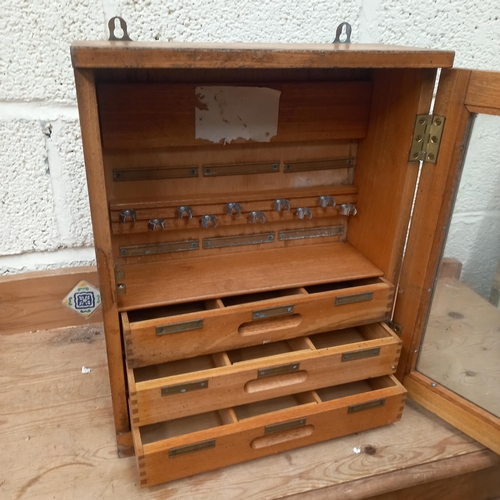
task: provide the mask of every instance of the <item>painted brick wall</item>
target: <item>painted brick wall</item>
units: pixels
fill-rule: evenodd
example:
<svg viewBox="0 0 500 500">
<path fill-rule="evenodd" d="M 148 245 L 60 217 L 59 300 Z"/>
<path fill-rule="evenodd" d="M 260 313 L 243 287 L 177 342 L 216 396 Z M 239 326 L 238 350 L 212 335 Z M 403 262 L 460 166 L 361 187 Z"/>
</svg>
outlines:
<svg viewBox="0 0 500 500">
<path fill-rule="evenodd" d="M 174 41 L 332 42 L 336 25 L 345 20 L 353 25 L 353 42 L 378 42 L 456 50 L 456 66 L 500 70 L 500 22 L 496 1 L 422 0 L 417 4 L 408 0 L 259 0 L 236 1 L 224 0 L 42 0 L 38 2 L 3 0 L 0 19 L 0 200 L 2 215 L 0 246 L 0 274 L 90 264 L 94 258 L 92 236 L 69 48 L 71 40 L 107 39 L 107 19 L 119 14 L 127 20 L 132 39 Z M 498 151 L 491 150 L 497 160 L 480 161 L 468 177 L 468 183 L 475 183 L 459 200 L 446 254 L 464 260 L 464 274 L 478 291 L 486 287 L 474 270 L 478 264 L 477 252 L 460 249 L 464 239 L 471 241 L 471 249 L 488 232 L 491 248 L 497 247 L 500 233 L 500 209 L 497 195 L 491 205 L 475 203 L 478 193 L 500 186 L 498 174 Z M 500 132 L 500 125 L 482 127 L 483 138 L 493 145 Z M 492 267 L 497 256 L 493 250 L 485 257 Z"/>
</svg>

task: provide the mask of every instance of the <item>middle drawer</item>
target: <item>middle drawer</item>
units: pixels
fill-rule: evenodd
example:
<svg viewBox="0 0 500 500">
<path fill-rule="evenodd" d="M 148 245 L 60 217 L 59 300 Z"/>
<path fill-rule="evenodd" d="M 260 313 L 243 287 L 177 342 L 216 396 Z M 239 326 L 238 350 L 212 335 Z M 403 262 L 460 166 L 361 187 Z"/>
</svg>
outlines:
<svg viewBox="0 0 500 500">
<path fill-rule="evenodd" d="M 205 412 L 295 393 L 395 373 L 401 349 L 401 341 L 384 323 L 377 323 L 249 347 L 134 369 L 128 368 L 131 414 L 133 426 L 141 426 Z"/>
<path fill-rule="evenodd" d="M 382 278 L 371 278 L 347 282 L 331 283 L 238 296 L 218 298 L 201 302 L 187 303 L 121 313 L 128 366 L 134 368 L 242 347 L 272 342 L 335 329 L 388 320 L 394 293 L 394 286 Z"/>
</svg>

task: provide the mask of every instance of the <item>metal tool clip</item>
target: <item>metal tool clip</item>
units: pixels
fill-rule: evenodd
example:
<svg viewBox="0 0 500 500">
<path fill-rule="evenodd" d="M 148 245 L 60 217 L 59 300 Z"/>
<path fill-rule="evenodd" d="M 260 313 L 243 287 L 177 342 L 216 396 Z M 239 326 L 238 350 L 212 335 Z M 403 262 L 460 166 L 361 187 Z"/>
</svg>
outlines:
<svg viewBox="0 0 500 500">
<path fill-rule="evenodd" d="M 184 216 L 184 214 L 187 214 L 189 220 L 193 219 L 192 218 L 192 208 L 189 206 L 180 206 L 176 208 L 177 218 L 182 219 Z"/>
<path fill-rule="evenodd" d="M 259 219 L 263 225 L 266 221 L 264 213 L 261 211 L 253 211 L 249 213 L 248 218 L 249 222 L 253 223 L 257 223 Z"/>
<path fill-rule="evenodd" d="M 150 219 L 148 224 L 149 230 L 154 231 L 156 231 L 159 226 L 161 228 L 161 230 L 165 230 L 165 220 L 160 218 L 153 218 L 155 219 Z"/>
<path fill-rule="evenodd" d="M 124 223 L 126 222 L 128 217 L 130 217 L 132 222 L 136 222 L 136 211 L 133 209 L 124 209 L 126 210 L 121 210 L 119 214 L 120 222 Z"/>
<path fill-rule="evenodd" d="M 357 210 L 354 204 L 342 204 L 340 207 L 340 214 L 350 216 L 350 215 L 354 216 L 357 214 Z"/>
<path fill-rule="evenodd" d="M 319 197 L 319 206 L 323 208 L 327 208 L 330 205 L 335 208 L 336 204 L 336 203 L 333 197 L 329 195 L 323 195 Z"/>
<path fill-rule="evenodd" d="M 207 228 L 208 228 L 210 223 L 214 224 L 213 225 L 213 228 L 217 227 L 217 217 L 214 215 L 203 215 L 201 219 L 201 223 L 202 227 Z"/>
<path fill-rule="evenodd" d="M 306 216 L 308 219 L 312 219 L 312 214 L 311 210 L 307 207 L 300 207 L 299 209 L 298 207 L 295 213 L 296 217 L 300 219 L 304 219 Z"/>
<path fill-rule="evenodd" d="M 226 204 L 226 214 L 228 215 L 232 215 L 235 211 L 238 218 L 241 214 L 241 208 L 239 203 L 235 202 L 229 202 L 227 203 Z"/>
<path fill-rule="evenodd" d="M 290 204 L 289 200 L 285 199 L 278 199 L 274 200 L 274 209 L 279 212 L 285 210 L 285 209 L 289 211 L 291 207 L 290 208 Z"/>
</svg>

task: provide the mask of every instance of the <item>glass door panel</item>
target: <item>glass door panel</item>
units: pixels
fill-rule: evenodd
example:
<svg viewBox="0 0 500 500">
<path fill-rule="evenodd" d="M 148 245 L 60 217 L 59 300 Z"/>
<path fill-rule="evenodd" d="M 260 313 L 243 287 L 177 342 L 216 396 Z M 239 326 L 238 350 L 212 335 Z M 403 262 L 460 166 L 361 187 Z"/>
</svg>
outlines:
<svg viewBox="0 0 500 500">
<path fill-rule="evenodd" d="M 417 364 L 417 370 L 438 383 L 500 418 L 500 202 L 500 116 L 476 115 L 466 159 L 452 217 L 424 337 Z"/>
</svg>

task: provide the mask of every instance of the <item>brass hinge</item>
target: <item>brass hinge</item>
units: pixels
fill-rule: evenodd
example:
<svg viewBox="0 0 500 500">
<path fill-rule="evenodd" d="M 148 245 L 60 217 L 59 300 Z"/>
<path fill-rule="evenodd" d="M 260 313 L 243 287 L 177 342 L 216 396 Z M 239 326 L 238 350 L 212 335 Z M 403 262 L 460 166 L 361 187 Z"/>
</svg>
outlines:
<svg viewBox="0 0 500 500">
<path fill-rule="evenodd" d="M 415 162 L 422 161 L 436 164 L 445 121 L 445 116 L 425 115 L 417 115 L 413 135 L 412 143 L 409 155 L 409 162 Z"/>
</svg>

